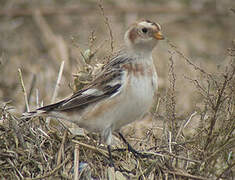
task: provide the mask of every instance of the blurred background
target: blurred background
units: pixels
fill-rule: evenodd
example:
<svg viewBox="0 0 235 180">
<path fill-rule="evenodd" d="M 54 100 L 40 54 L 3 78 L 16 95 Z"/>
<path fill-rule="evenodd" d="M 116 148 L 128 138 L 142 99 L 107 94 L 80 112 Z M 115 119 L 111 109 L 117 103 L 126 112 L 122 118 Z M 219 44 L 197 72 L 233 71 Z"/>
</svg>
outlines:
<svg viewBox="0 0 235 180">
<path fill-rule="evenodd" d="M 85 71 L 85 59 L 94 68 L 100 63 L 107 62 L 112 51 L 118 50 L 123 45 L 123 37 L 126 30 L 132 23 L 143 18 L 158 22 L 162 27 L 162 32 L 167 39 L 160 42 L 153 53 L 154 60 L 159 78 L 159 89 L 155 103 L 150 113 L 146 116 L 144 121 L 133 124 L 124 128 L 124 134 L 130 143 L 139 150 L 152 151 L 163 154 L 152 171 L 153 175 L 161 172 L 168 173 L 173 170 L 172 180 L 180 167 L 179 174 L 182 175 L 182 169 L 191 174 L 204 176 L 208 179 L 222 179 L 234 179 L 234 128 L 234 112 L 235 82 L 234 78 L 235 26 L 235 0 L 229 0 L 123 0 L 99 0 L 0 0 L 0 131 L 2 157 L 0 175 L 6 173 L 5 179 L 15 179 L 19 175 L 8 176 L 8 171 L 15 173 L 15 167 L 10 169 L 12 164 L 9 157 L 17 157 L 12 159 L 24 177 L 35 177 L 49 172 L 61 162 L 61 155 L 64 147 L 70 147 L 70 151 L 66 151 L 62 156 L 67 158 L 73 154 L 74 146 L 69 136 L 65 142 L 67 134 L 54 124 L 48 128 L 41 118 L 28 123 L 19 124 L 20 119 L 13 118 L 12 114 L 19 116 L 27 110 L 21 85 L 22 81 L 19 74 L 21 72 L 29 104 L 29 109 L 33 110 L 42 104 L 46 105 L 63 98 L 73 93 L 74 85 L 78 83 L 75 75 L 82 75 Z M 82 148 L 80 160 L 95 165 L 93 173 L 100 178 L 100 172 L 105 172 L 107 165 L 105 158 L 98 153 L 94 154 L 93 150 Z M 93 145 L 95 150 L 101 144 L 94 138 L 84 137 L 83 142 Z M 60 67 L 64 61 L 64 67 L 57 93 L 54 93 Z M 181 160 L 180 164 L 177 155 L 197 160 L 196 164 Z M 149 172 L 149 167 L 153 167 L 152 161 L 142 161 L 146 165 L 140 166 L 147 168 L 142 172 Z M 24 162 L 30 157 L 40 159 L 41 163 Z M 122 158 L 133 164 L 128 158 L 132 156 L 124 154 Z M 45 159 L 43 151 L 49 153 L 48 158 Z M 138 176 L 138 169 L 134 167 L 133 169 Z M 72 162 L 68 162 L 68 167 L 72 167 Z M 13 108 L 8 112 L 9 106 Z M 3 106 L 8 101 L 8 106 Z M 23 146 L 26 142 L 28 146 Z M 115 163 L 119 163 L 118 159 Z"/>
<path fill-rule="evenodd" d="M 88 50 L 94 51 L 98 49 L 97 53 L 93 59 L 94 63 L 99 62 L 104 62 L 104 57 L 110 54 L 111 50 L 110 45 L 110 31 L 107 25 L 107 21 L 111 29 L 114 42 L 114 50 L 117 50 L 123 44 L 123 36 L 127 27 L 137 20 L 145 18 L 160 23 L 162 27 L 164 35 L 174 44 L 194 63 L 205 70 L 210 73 L 217 73 L 218 69 L 226 64 L 227 56 L 227 48 L 231 47 L 232 42 L 235 37 L 235 15 L 234 11 L 235 4 L 235 0 L 173 0 L 168 1 L 162 0 L 155 1 L 151 0 L 138 0 L 134 1 L 122 0 L 117 1 L 113 0 L 102 0 L 102 9 L 99 5 L 101 1 L 89 0 L 34 0 L 30 1 L 20 0 L 0 0 L 0 102 L 11 101 L 11 105 L 15 106 L 15 111 L 21 114 L 25 109 L 24 97 L 20 84 L 18 72 L 18 68 L 21 69 L 27 94 L 31 93 L 29 102 L 31 111 L 36 107 L 36 92 L 38 92 L 39 102 L 43 101 L 45 105 L 50 103 L 54 90 L 61 62 L 65 61 L 64 69 L 57 98 L 60 99 L 72 92 L 71 85 L 74 81 L 73 74 L 76 74 L 82 66 L 82 60 L 81 52 Z M 200 78 L 196 71 L 183 59 L 173 53 L 167 41 L 161 41 L 153 54 L 159 77 L 159 95 L 164 96 L 169 83 L 168 79 L 169 63 L 169 58 L 173 55 L 174 68 L 176 75 L 176 100 L 177 104 L 176 109 L 179 115 L 189 115 L 201 101 L 192 83 L 184 77 L 196 78 Z"/>
</svg>

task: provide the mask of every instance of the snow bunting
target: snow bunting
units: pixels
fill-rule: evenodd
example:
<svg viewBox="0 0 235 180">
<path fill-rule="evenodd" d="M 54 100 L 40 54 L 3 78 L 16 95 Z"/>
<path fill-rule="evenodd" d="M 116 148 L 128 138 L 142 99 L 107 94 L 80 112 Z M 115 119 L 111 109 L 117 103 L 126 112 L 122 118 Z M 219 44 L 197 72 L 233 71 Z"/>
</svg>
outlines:
<svg viewBox="0 0 235 180">
<path fill-rule="evenodd" d="M 161 26 L 157 23 L 147 20 L 142 20 L 132 25 L 127 31 L 124 36 L 125 46 L 105 65 L 104 65 L 102 70 L 97 76 L 89 85 L 75 93 L 70 97 L 53 104 L 42 107 L 31 113 L 32 114 L 45 114 L 49 116 L 54 116 L 75 124 L 92 132 L 99 132 L 103 140 L 109 145 L 112 143 L 112 132 L 117 131 L 122 127 L 136 120 L 141 119 L 144 114 L 147 113 L 152 104 L 157 87 L 158 81 L 152 57 L 152 51 L 160 39 L 163 40 L 164 38 L 161 32 Z"/>
</svg>

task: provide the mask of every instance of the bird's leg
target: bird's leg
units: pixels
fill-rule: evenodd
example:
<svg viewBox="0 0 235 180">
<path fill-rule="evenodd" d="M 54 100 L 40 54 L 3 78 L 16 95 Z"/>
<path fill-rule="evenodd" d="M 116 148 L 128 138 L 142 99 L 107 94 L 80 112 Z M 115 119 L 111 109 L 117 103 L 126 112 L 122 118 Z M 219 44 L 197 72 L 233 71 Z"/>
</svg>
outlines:
<svg viewBox="0 0 235 180">
<path fill-rule="evenodd" d="M 109 158 L 110 162 L 110 166 L 113 167 L 114 167 L 114 164 L 111 151 L 111 145 L 108 145 L 107 147 L 109 155 L 110 160 Z"/>
<path fill-rule="evenodd" d="M 113 167 L 114 167 L 114 164 L 111 151 L 111 145 L 110 145 L 112 141 L 112 125 L 104 129 L 101 135 L 101 140 L 102 138 L 105 143 L 106 141 L 109 156 L 110 166 Z"/>
<path fill-rule="evenodd" d="M 149 155 L 146 155 L 141 153 L 137 151 L 131 146 L 120 132 L 118 133 L 120 137 L 123 141 L 128 147 L 128 151 L 133 153 L 135 155 L 133 156 L 140 157 L 144 157 L 142 158 L 149 157 Z"/>
</svg>

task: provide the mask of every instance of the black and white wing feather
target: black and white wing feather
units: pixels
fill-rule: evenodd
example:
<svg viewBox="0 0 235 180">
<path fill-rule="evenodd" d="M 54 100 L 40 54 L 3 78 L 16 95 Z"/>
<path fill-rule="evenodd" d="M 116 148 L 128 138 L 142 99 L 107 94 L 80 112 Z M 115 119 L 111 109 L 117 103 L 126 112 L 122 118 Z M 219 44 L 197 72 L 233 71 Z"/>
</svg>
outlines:
<svg viewBox="0 0 235 180">
<path fill-rule="evenodd" d="M 38 109 L 37 110 L 41 112 L 60 111 L 64 111 L 71 110 L 75 108 L 82 109 L 93 103 L 97 102 L 105 98 L 113 96 L 119 93 L 123 84 L 123 79 L 125 79 L 125 73 L 121 66 L 126 63 L 130 60 L 129 58 L 125 58 L 122 56 L 115 56 L 109 63 L 104 66 L 103 70 L 90 84 L 87 88 L 80 90 L 72 95 L 72 96 L 68 98 L 58 102 L 57 103 L 45 106 Z"/>
</svg>

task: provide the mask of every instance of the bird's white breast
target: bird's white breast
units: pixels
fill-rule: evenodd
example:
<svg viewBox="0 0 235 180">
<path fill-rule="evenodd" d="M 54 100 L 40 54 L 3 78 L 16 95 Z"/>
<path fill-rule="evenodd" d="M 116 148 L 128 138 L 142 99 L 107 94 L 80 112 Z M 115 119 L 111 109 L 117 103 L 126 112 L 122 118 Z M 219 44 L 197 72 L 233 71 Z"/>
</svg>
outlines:
<svg viewBox="0 0 235 180">
<path fill-rule="evenodd" d="M 142 117 L 150 108 L 153 102 L 154 98 L 154 94 L 156 90 L 157 86 L 157 78 L 155 70 L 153 69 L 152 77 L 147 71 L 142 75 L 130 76 L 128 80 L 126 81 L 125 86 L 123 89 L 123 93 L 120 95 L 123 100 L 123 101 L 120 107 L 118 107 L 119 114 L 117 118 L 115 119 L 114 124 L 114 128 L 117 129 L 121 128 L 121 127 L 134 121 L 142 118 Z"/>
</svg>

